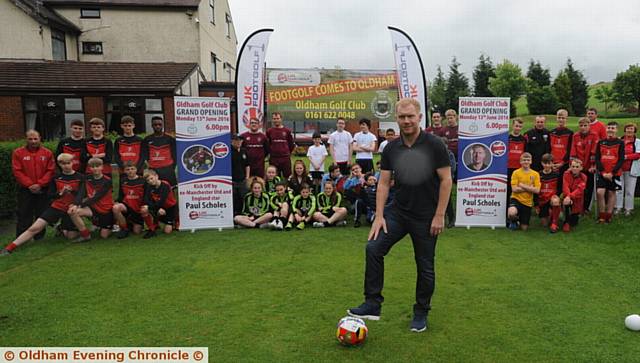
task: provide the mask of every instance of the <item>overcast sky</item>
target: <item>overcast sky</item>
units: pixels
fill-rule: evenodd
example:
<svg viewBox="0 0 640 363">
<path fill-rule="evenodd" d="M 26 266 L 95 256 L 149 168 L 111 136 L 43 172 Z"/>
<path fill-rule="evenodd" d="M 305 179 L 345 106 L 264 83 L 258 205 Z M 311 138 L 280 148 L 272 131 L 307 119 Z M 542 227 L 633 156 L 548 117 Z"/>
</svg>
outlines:
<svg viewBox="0 0 640 363">
<path fill-rule="evenodd" d="M 421 54 L 427 77 L 432 79 L 439 64 L 446 74 L 453 55 L 462 64 L 461 68 L 471 81 L 471 75 L 480 54 L 487 54 L 496 63 L 508 59 L 520 65 L 525 73 L 529 59 L 534 58 L 550 69 L 554 78 L 570 56 L 577 68 L 584 71 L 590 83 L 613 80 L 617 72 L 627 69 L 630 64 L 640 63 L 640 0 L 581 1 L 545 0 L 493 0 L 489 2 L 466 0 L 381 1 L 371 0 L 229 0 L 238 41 L 238 51 L 248 35 L 260 28 L 273 28 L 266 59 L 268 67 L 292 68 L 333 67 L 369 69 L 392 69 L 394 64 L 388 25 L 400 28 L 412 37 Z"/>
</svg>

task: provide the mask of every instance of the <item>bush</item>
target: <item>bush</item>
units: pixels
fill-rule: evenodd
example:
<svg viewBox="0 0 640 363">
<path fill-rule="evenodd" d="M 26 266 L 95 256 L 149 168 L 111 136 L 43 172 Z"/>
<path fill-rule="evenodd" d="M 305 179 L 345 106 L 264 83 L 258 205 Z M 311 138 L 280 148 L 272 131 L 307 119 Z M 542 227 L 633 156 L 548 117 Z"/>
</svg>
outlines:
<svg viewBox="0 0 640 363">
<path fill-rule="evenodd" d="M 17 202 L 16 197 L 17 183 L 12 171 L 12 152 L 17 148 L 25 145 L 25 141 L 10 141 L 8 142 L 0 142 L 0 203 L 3 207 L 0 211 L 0 218 L 7 218 L 13 216 L 15 212 Z M 43 142 L 44 146 L 54 152 L 57 145 L 57 141 L 51 141 L 47 142 Z"/>
</svg>

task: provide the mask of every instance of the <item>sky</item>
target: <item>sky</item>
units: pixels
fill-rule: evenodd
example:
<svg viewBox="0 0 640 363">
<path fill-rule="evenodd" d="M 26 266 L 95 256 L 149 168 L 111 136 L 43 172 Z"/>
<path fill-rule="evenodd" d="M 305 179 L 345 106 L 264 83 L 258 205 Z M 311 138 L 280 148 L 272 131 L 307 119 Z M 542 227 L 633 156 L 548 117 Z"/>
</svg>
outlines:
<svg viewBox="0 0 640 363">
<path fill-rule="evenodd" d="M 395 69 L 388 26 L 400 28 L 411 36 L 420 52 L 428 79 L 433 79 L 438 65 L 447 73 L 452 57 L 456 58 L 472 84 L 472 72 L 481 54 L 489 56 L 495 65 L 506 59 L 519 65 L 525 73 L 530 59 L 539 60 L 544 67 L 550 68 L 552 77 L 556 76 L 570 56 L 576 68 L 584 72 L 589 83 L 612 80 L 618 72 L 624 71 L 632 64 L 640 63 L 640 0 L 581 1 L 545 0 L 495 0 L 487 1 L 457 0 L 390 1 L 368 0 L 228 0 L 238 40 L 238 51 L 248 35 L 259 28 L 273 28 L 266 57 L 267 68 L 310 68 L 314 67 L 356 69 Z"/>
</svg>

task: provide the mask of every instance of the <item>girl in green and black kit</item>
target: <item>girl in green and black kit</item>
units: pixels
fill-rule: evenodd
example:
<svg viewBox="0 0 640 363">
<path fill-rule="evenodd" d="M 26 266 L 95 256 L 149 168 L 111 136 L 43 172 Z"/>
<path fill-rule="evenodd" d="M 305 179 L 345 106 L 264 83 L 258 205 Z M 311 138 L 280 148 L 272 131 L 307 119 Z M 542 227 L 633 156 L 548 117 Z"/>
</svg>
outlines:
<svg viewBox="0 0 640 363">
<path fill-rule="evenodd" d="M 254 177 L 250 183 L 251 192 L 246 194 L 243 200 L 243 208 L 241 214 L 234 217 L 234 222 L 241 226 L 252 228 L 269 228 L 268 222 L 271 222 L 272 214 L 270 211 L 270 205 L 269 196 L 263 192 L 263 180 L 258 177 Z"/>
<path fill-rule="evenodd" d="M 288 224 L 285 228 L 289 230 L 293 228 L 293 224 L 295 223 L 297 229 L 301 230 L 305 228 L 305 224 L 312 221 L 312 217 L 316 209 L 316 198 L 311 193 L 309 184 L 305 183 L 301 185 L 300 194 L 294 197 L 291 208 L 293 212 L 290 216 Z"/>
<path fill-rule="evenodd" d="M 337 192 L 334 184 L 331 180 L 324 182 L 324 191 L 318 194 L 316 199 L 317 205 L 317 211 L 313 214 L 313 218 L 316 222 L 312 226 L 317 228 L 335 226 L 342 226 L 346 224 L 345 220 L 348 212 L 346 208 L 341 206 L 342 198 L 341 193 Z"/>
</svg>

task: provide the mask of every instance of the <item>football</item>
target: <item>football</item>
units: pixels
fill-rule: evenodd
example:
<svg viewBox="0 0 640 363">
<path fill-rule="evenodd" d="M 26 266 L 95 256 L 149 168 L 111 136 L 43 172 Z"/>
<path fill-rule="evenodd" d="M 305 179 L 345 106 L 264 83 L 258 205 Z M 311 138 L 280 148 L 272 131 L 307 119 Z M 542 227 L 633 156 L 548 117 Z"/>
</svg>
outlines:
<svg viewBox="0 0 640 363">
<path fill-rule="evenodd" d="M 347 346 L 355 346 L 363 344 L 367 338 L 368 332 L 365 322 L 361 319 L 349 316 L 348 316 L 341 319 L 337 324 L 336 337 L 341 344 Z"/>
</svg>

